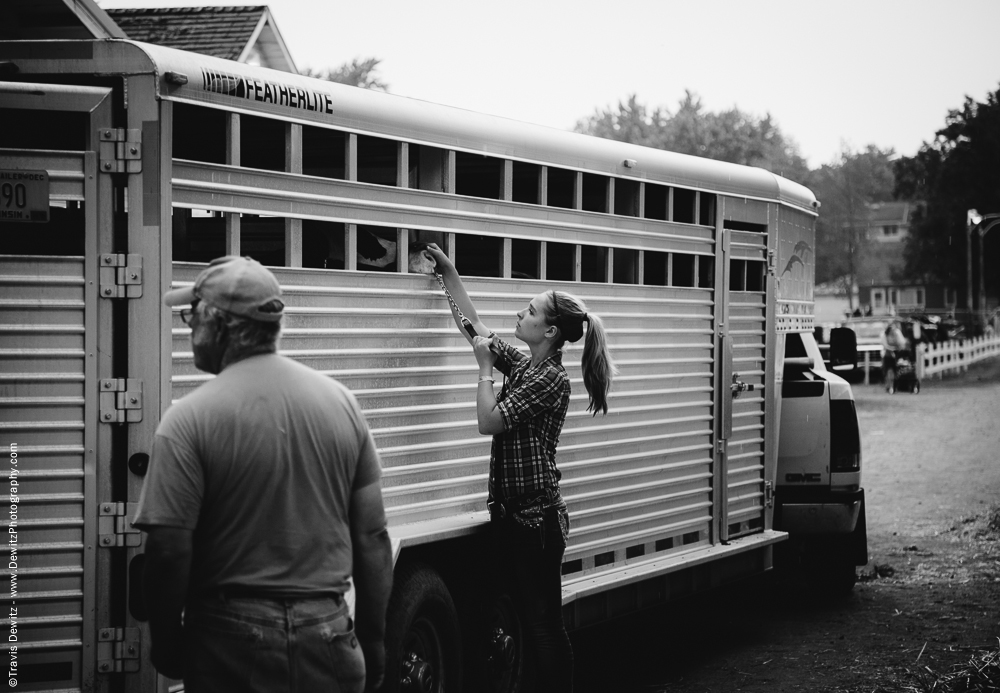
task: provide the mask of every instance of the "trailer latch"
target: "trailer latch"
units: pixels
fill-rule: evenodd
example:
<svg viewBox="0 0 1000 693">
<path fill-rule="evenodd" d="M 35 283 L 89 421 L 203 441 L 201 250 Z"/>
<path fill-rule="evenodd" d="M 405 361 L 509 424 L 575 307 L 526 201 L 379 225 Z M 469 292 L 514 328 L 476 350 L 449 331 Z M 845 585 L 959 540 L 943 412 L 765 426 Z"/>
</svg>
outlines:
<svg viewBox="0 0 1000 693">
<path fill-rule="evenodd" d="M 141 542 L 141 533 L 139 529 L 132 527 L 131 522 L 137 509 L 138 503 L 108 502 L 99 504 L 99 546 L 103 548 L 112 548 L 126 546 L 139 546 Z"/>
<path fill-rule="evenodd" d="M 138 672 L 140 667 L 139 659 L 141 649 L 140 628 L 113 628 L 109 627 L 98 629 L 98 673 Z"/>
<path fill-rule="evenodd" d="M 138 298 L 142 296 L 142 256 L 138 254 L 119 254 L 109 253 L 100 255 L 100 269 L 99 276 L 100 280 L 99 295 L 103 298 Z"/>
<path fill-rule="evenodd" d="M 103 128 L 99 132 L 99 151 L 100 159 L 99 170 L 103 173 L 136 173 L 141 172 L 142 145 L 141 140 L 141 129 Z"/>
<path fill-rule="evenodd" d="M 99 418 L 101 423 L 136 423 L 142 421 L 142 395 L 143 387 L 141 379 L 134 379 L 111 378 L 99 380 Z"/>
</svg>

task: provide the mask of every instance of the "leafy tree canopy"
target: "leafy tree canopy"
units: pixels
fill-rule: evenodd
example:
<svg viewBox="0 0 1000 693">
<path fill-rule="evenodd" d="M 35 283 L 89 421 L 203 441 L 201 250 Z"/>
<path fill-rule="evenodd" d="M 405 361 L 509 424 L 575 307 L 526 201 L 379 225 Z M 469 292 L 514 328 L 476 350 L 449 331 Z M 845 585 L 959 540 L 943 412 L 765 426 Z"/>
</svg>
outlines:
<svg viewBox="0 0 1000 693">
<path fill-rule="evenodd" d="M 987 95 L 985 102 L 979 102 L 967 96 L 961 109 L 949 111 L 943 128 L 937 131 L 933 141 L 925 143 L 914 157 L 902 157 L 895 165 L 897 197 L 925 200 L 927 206 L 911 227 L 906 252 L 908 274 L 963 288 L 965 279 L 965 231 L 967 210 L 976 209 L 981 214 L 1000 213 L 1000 88 Z M 986 239 L 986 267 L 995 267 L 1000 257 L 1000 241 L 995 230 Z M 995 291 L 996 272 L 986 272 L 987 288 Z"/>
<path fill-rule="evenodd" d="M 323 79 L 333 82 L 369 89 L 386 92 L 390 89 L 387 84 L 376 73 L 381 60 L 373 57 L 365 59 L 357 58 L 336 68 L 329 68 L 322 70 L 315 70 L 308 68 L 302 73 L 308 76 Z"/>
<path fill-rule="evenodd" d="M 576 132 L 667 150 L 746 165 L 761 167 L 798 182 L 806 182 L 808 168 L 795 143 L 784 135 L 769 114 L 758 117 L 735 108 L 719 112 L 707 111 L 696 94 L 688 90 L 674 113 L 663 107 L 650 107 L 640 102 L 635 93 L 612 108 L 598 109 L 590 116 L 579 121 L 575 127 Z"/>
<path fill-rule="evenodd" d="M 821 202 L 817 224 L 816 280 L 820 283 L 840 281 L 850 297 L 853 285 L 860 285 L 869 274 L 871 255 L 868 234 L 868 204 L 892 201 L 895 181 L 892 159 L 895 151 L 870 145 L 863 150 L 855 152 L 844 146 L 838 159 L 811 172 L 807 183 Z"/>
</svg>

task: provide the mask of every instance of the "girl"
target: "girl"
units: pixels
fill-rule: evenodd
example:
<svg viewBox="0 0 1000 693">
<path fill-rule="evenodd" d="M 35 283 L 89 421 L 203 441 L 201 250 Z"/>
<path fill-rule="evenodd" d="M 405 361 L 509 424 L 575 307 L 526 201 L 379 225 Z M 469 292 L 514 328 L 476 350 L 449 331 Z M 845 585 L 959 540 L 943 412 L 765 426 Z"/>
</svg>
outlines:
<svg viewBox="0 0 1000 693">
<path fill-rule="evenodd" d="M 451 260 L 433 243 L 425 251 L 435 264 L 455 302 L 451 309 L 461 332 L 471 341 L 479 367 L 477 418 L 480 433 L 493 436 L 488 487 L 488 500 L 497 558 L 512 582 L 510 587 L 525 632 L 535 647 L 540 691 L 572 691 L 573 651 L 562 620 L 561 595 L 561 565 L 569 529 L 568 513 L 559 488 L 560 473 L 555 464 L 556 447 L 570 401 L 570 382 L 562 363 L 562 345 L 585 337 L 582 365 L 584 383 L 589 396 L 589 412 L 606 414 L 608 393 L 615 370 L 609 354 L 604 327 L 599 317 L 588 313 L 584 303 L 566 292 L 551 290 L 536 295 L 518 315 L 514 335 L 530 349 L 530 358 L 497 337 L 482 323 Z M 500 395 L 495 395 L 494 367 L 506 376 Z M 463 325 L 458 311 L 465 314 L 478 336 L 470 336 Z"/>
</svg>

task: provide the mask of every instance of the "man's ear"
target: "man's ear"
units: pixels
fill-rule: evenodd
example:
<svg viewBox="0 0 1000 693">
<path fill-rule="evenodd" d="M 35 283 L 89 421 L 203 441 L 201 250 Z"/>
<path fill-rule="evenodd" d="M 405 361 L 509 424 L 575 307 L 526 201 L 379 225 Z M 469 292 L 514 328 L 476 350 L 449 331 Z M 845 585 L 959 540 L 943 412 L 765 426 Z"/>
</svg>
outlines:
<svg viewBox="0 0 1000 693">
<path fill-rule="evenodd" d="M 225 319 L 220 315 L 216 315 L 212 317 L 213 323 L 214 339 L 217 344 L 221 344 L 225 343 L 228 337 L 228 330 Z"/>
</svg>

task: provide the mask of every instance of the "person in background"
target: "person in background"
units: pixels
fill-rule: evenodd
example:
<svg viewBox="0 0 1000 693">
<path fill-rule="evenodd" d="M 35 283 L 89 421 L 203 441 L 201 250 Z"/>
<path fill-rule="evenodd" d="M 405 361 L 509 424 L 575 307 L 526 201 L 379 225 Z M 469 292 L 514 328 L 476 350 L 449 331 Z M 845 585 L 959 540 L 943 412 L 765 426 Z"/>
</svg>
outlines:
<svg viewBox="0 0 1000 693">
<path fill-rule="evenodd" d="M 166 293 L 167 306 L 190 305 L 180 316 L 190 326 L 194 363 L 200 370 L 217 375 L 168 409 L 158 427 L 134 525 L 147 532 L 144 596 L 149 614 L 153 663 L 164 676 L 183 679 L 188 693 L 208 691 L 330 691 L 355 693 L 380 684 L 385 662 L 383 639 L 393 566 L 380 485 L 380 461 L 364 418 L 352 394 L 337 382 L 275 352 L 284 309 L 279 284 L 272 273 L 250 258 L 224 257 L 211 262 L 191 286 Z M 353 575 L 356 592 L 356 621 L 352 623 L 344 596 Z"/>
<path fill-rule="evenodd" d="M 607 414 L 609 389 L 615 371 L 608 348 L 605 330 L 599 317 L 588 312 L 583 302 L 568 293 L 554 290 L 538 293 L 518 315 L 514 335 L 528 346 L 530 357 L 495 336 L 482 322 L 451 259 L 432 243 L 426 251 L 432 259 L 454 301 L 451 309 L 461 332 L 472 344 L 479 367 L 477 414 L 479 433 L 493 436 L 489 470 L 488 499 L 496 560 L 511 592 L 523 626 L 535 651 L 540 690 L 555 693 L 572 690 L 573 652 L 562 618 L 561 565 L 569 531 L 569 516 L 559 488 L 561 475 L 556 465 L 556 449 L 570 401 L 570 381 L 561 361 L 563 344 L 585 338 L 582 359 L 583 380 L 589 396 L 589 412 Z M 506 377 L 499 395 L 495 394 L 494 367 Z M 460 316 L 464 313 L 478 336 L 468 335 Z"/>
<path fill-rule="evenodd" d="M 899 323 L 893 319 L 887 326 L 881 335 L 882 357 L 882 370 L 883 378 L 890 369 L 895 369 L 899 357 L 908 353 L 909 347 L 909 342 L 903 333 Z"/>
</svg>

